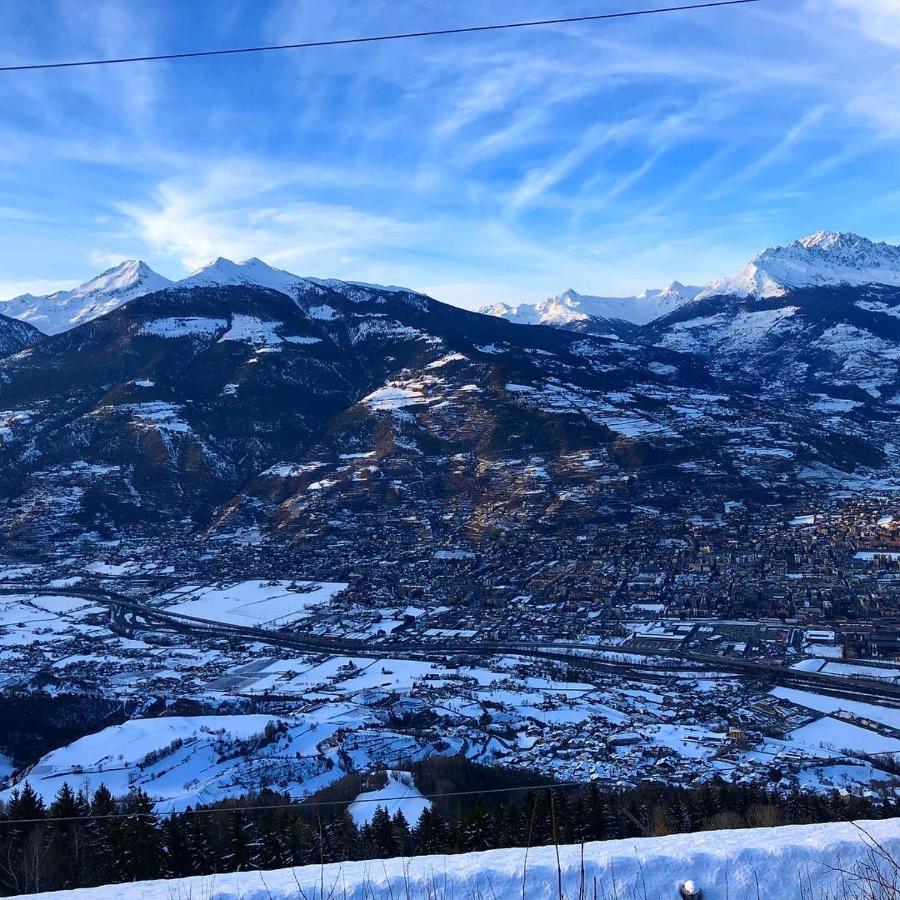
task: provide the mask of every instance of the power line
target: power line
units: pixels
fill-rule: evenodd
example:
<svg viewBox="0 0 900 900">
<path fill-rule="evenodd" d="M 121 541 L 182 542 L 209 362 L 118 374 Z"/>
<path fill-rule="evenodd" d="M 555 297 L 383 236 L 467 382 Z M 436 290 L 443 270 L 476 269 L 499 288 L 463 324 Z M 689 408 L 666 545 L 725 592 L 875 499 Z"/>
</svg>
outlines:
<svg viewBox="0 0 900 900">
<path fill-rule="evenodd" d="M 210 57 L 278 51 L 357 45 L 420 38 L 458 35 L 565 24 L 580 23 L 648 16 L 657 14 L 679 12 L 758 3 L 763 0 L 714 0 L 709 2 L 590 15 L 472 26 L 351 38 L 301 42 L 296 43 L 203 50 L 174 53 L 112 58 L 0 66 L 0 72 L 28 71 L 70 68 Z"/>
<path fill-rule="evenodd" d="M 290 802 L 269 804 L 244 805 L 210 808 L 191 808 L 179 811 L 90 814 L 79 816 L 55 817 L 51 815 L 41 818 L 15 819 L 0 819 L 0 826 L 7 825 L 13 826 L 39 824 L 46 824 L 143 818 L 157 819 L 186 815 L 210 815 L 283 809 L 311 809 L 367 803 L 385 804 L 419 798 L 403 795 L 394 797 L 367 798 L 354 800 L 308 801 L 302 798 L 291 797 Z M 423 799 L 429 800 L 480 795 L 493 795 L 507 793 L 591 787 L 597 782 L 560 782 L 551 784 L 527 785 L 488 789 L 476 789 L 418 795 Z"/>
</svg>

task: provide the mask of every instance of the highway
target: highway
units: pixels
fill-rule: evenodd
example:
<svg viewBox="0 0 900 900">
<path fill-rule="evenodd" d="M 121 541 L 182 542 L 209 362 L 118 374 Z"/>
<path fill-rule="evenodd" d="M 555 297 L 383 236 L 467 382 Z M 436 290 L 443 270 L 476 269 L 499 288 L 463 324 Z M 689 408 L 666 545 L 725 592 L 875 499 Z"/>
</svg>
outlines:
<svg viewBox="0 0 900 900">
<path fill-rule="evenodd" d="M 671 683 L 673 673 L 660 671 L 660 662 L 664 660 L 700 667 L 698 674 L 703 670 L 743 674 L 755 680 L 869 702 L 900 703 L 900 686 L 884 680 L 857 678 L 837 678 L 819 673 L 794 670 L 774 663 L 680 650 L 636 650 L 618 645 L 570 642 L 536 643 L 524 641 L 449 641 L 439 644 L 427 642 L 373 642 L 227 624 L 142 603 L 105 588 L 81 586 L 61 589 L 35 583 L 0 588 L 0 595 L 45 594 L 72 597 L 102 604 L 110 608 L 114 623 L 124 630 L 163 628 L 181 633 L 257 642 L 307 653 L 350 655 L 368 658 L 399 658 L 416 659 L 453 656 L 486 657 L 514 655 L 562 663 L 583 669 L 605 672 L 657 683 Z M 599 658 L 601 653 L 621 657 L 617 659 Z M 647 663 L 636 662 L 633 657 L 646 657 Z"/>
</svg>

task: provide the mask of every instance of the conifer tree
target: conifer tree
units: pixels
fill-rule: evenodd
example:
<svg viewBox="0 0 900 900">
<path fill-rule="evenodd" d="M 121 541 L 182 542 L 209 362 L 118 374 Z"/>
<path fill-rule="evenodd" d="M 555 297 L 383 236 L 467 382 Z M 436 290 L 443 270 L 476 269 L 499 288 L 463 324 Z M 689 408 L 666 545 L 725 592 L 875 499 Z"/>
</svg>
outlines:
<svg viewBox="0 0 900 900">
<path fill-rule="evenodd" d="M 446 822 L 439 810 L 434 807 L 426 807 L 421 814 L 415 830 L 414 841 L 417 852 L 424 854 L 434 854 L 446 852 L 448 845 L 448 831 Z"/>
<path fill-rule="evenodd" d="M 213 870 L 214 858 L 211 829 L 211 816 L 204 814 L 193 814 L 186 817 L 187 825 L 186 832 L 190 870 L 191 874 L 210 874 Z"/>
<path fill-rule="evenodd" d="M 391 818 L 385 807 L 379 806 L 375 811 L 369 824 L 369 832 L 373 858 L 390 858 L 398 855 L 399 847 Z"/>
<path fill-rule="evenodd" d="M 190 846 L 189 830 L 186 821 L 187 816 L 177 815 L 171 815 L 162 820 L 161 827 L 167 877 L 179 877 L 191 874 L 193 870 Z"/>
<path fill-rule="evenodd" d="M 117 830 L 117 840 L 122 880 L 131 881 L 151 879 L 162 870 L 163 858 L 162 835 L 155 816 L 153 802 L 146 793 L 139 789 L 133 789 L 123 801 L 122 810 L 126 817 L 120 821 L 120 826 Z"/>
<path fill-rule="evenodd" d="M 252 848 L 251 826 L 241 810 L 234 809 L 227 817 L 228 821 L 227 848 L 224 858 L 224 862 L 228 871 L 245 871 L 250 867 Z"/>
<path fill-rule="evenodd" d="M 58 791 L 48 810 L 48 816 L 52 821 L 52 856 L 54 864 L 54 888 L 71 889 L 83 883 L 84 872 L 88 863 L 88 841 L 85 818 L 89 813 L 89 808 L 83 793 L 76 794 L 66 781 Z"/>
<path fill-rule="evenodd" d="M 119 880 L 118 861 L 115 850 L 115 833 L 117 822 L 112 818 L 119 810 L 111 793 L 105 784 L 100 784 L 92 796 L 89 805 L 90 819 L 87 824 L 87 838 L 89 847 L 91 875 L 89 884 L 94 885 L 110 883 Z"/>
</svg>

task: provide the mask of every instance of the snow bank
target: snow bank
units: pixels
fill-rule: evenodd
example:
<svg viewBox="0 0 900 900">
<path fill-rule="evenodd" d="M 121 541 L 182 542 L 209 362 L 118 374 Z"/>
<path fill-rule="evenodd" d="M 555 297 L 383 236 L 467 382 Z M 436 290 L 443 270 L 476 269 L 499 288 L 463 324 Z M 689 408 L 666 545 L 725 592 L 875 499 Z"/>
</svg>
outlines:
<svg viewBox="0 0 900 900">
<path fill-rule="evenodd" d="M 692 879 L 706 900 L 754 900 L 758 897 L 802 900 L 801 883 L 812 885 L 816 899 L 840 883 L 834 867 L 850 868 L 867 858 L 867 841 L 875 840 L 900 857 L 900 819 L 860 823 L 865 832 L 849 823 L 716 832 L 586 844 L 583 849 L 587 896 L 598 896 L 655 900 L 677 900 L 679 883 Z M 343 900 L 370 900 L 375 897 L 446 900 L 521 897 L 525 850 L 521 848 L 460 855 L 367 861 L 257 873 L 251 872 L 68 891 L 66 900 L 119 900 L 124 892 L 136 900 L 172 900 L 200 896 L 207 900 L 278 900 L 301 897 L 337 896 Z M 552 846 L 529 851 L 525 896 L 530 900 L 558 899 L 556 852 Z M 559 847 L 565 897 L 578 897 L 582 859 L 580 846 Z"/>
</svg>

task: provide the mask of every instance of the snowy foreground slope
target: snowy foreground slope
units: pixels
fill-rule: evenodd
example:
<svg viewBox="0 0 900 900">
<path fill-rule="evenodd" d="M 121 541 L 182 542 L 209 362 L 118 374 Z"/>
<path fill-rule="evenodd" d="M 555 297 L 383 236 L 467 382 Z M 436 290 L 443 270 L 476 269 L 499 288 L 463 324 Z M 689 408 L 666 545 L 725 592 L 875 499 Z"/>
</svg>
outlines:
<svg viewBox="0 0 900 900">
<path fill-rule="evenodd" d="M 799 900 L 872 895 L 853 892 L 853 876 L 841 875 L 836 869 L 852 872 L 878 858 L 879 846 L 900 858 L 900 819 L 854 824 L 847 823 L 713 832 L 587 844 L 582 847 L 571 845 L 558 848 L 562 871 L 562 890 L 564 897 L 617 897 L 623 900 L 678 900 L 680 884 L 690 879 L 706 900 L 755 900 L 760 897 Z M 116 885 L 50 895 L 80 900 L 119 900 L 123 896 L 144 900 L 170 900 L 194 898 L 209 900 L 270 900 L 331 897 L 352 900 L 391 897 L 407 900 L 455 900 L 523 897 L 524 848 L 457 855 L 368 861 L 288 869 Z M 531 900 L 547 900 L 560 897 L 556 849 L 544 846 L 528 852 L 524 896 Z"/>
</svg>

